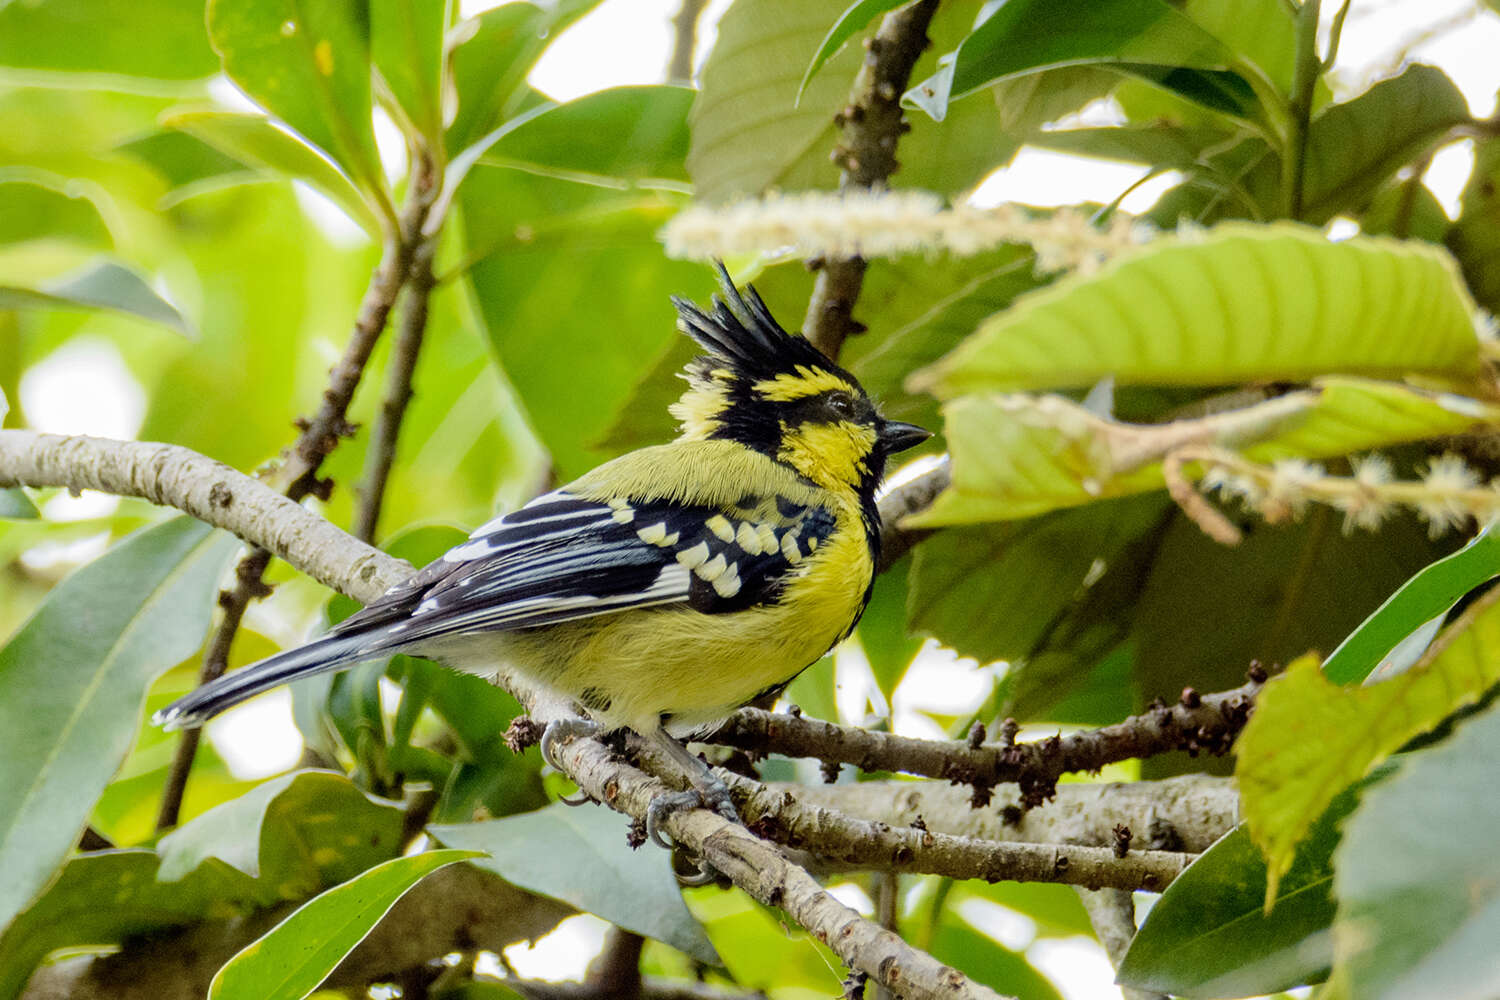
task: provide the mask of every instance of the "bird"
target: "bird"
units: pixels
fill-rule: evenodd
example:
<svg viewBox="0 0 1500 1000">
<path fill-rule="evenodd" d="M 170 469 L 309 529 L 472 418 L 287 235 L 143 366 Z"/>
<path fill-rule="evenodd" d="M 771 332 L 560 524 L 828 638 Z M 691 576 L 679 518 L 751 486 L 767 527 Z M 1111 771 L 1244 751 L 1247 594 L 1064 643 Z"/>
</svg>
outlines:
<svg viewBox="0 0 1500 1000">
<path fill-rule="evenodd" d="M 702 734 L 742 705 L 770 697 L 851 634 L 870 597 L 879 553 L 881 524 L 876 499 L 889 457 L 929 438 L 927 429 L 883 417 L 855 377 L 801 336 L 783 330 L 753 287 L 739 290 L 722 264 L 716 265 L 720 290 L 707 310 L 674 295 L 679 328 L 703 350 L 681 373 L 688 386 L 669 410 L 681 426 L 674 441 L 630 451 L 492 521 L 321 637 L 220 677 L 172 703 L 152 718 L 167 729 L 192 728 L 245 699 L 282 684 L 400 652 L 427 657 L 449 667 L 493 677 L 504 669 L 571 701 L 582 714 L 547 725 L 542 750 L 554 765 L 557 744 L 580 735 L 631 729 L 683 768 L 692 790 L 659 795 L 648 807 L 647 830 L 661 844 L 660 823 L 674 809 L 703 806 L 737 820 L 726 784 L 678 740 Z"/>
</svg>

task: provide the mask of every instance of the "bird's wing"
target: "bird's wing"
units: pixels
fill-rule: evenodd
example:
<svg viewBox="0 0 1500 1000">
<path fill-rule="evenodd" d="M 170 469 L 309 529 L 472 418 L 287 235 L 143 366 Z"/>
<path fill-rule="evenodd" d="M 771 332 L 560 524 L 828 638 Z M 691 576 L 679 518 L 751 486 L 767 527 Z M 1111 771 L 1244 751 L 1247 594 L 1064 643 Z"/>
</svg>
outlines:
<svg viewBox="0 0 1500 1000">
<path fill-rule="evenodd" d="M 462 633 L 520 629 L 648 606 L 682 603 L 704 613 L 723 613 L 772 599 L 835 526 L 833 515 L 820 507 L 788 509 L 771 518 L 739 518 L 716 509 L 663 500 L 599 501 L 576 496 L 563 489 L 541 496 L 521 509 L 483 525 L 464 542 L 334 630 L 335 634 L 383 635 L 368 649 L 409 645 Z"/>
</svg>

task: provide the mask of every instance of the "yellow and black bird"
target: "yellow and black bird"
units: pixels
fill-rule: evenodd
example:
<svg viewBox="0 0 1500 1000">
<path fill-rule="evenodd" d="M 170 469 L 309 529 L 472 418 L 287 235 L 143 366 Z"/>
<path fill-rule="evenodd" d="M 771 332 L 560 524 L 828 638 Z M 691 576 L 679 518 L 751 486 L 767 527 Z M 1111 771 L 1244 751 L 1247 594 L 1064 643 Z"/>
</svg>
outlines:
<svg viewBox="0 0 1500 1000">
<path fill-rule="evenodd" d="M 726 788 L 673 737 L 702 732 L 738 707 L 781 688 L 851 633 L 870 596 L 881 530 L 875 499 L 888 456 L 929 437 L 921 427 L 883 419 L 854 377 L 777 323 L 752 287 L 743 296 L 720 266 L 721 294 L 710 313 L 676 297 L 680 328 L 706 351 L 685 369 L 688 388 L 670 411 L 682 424 L 676 441 L 627 453 L 479 528 L 461 544 L 322 637 L 207 684 L 158 713 L 156 721 L 171 728 L 195 726 L 244 699 L 289 681 L 403 651 L 429 657 L 456 669 L 493 676 L 503 666 L 575 702 L 602 729 L 632 728 L 687 768 L 697 790 L 653 802 L 650 825 L 654 835 L 664 809 L 702 802 L 733 818 Z M 551 726 L 543 750 L 561 735 Z"/>
</svg>

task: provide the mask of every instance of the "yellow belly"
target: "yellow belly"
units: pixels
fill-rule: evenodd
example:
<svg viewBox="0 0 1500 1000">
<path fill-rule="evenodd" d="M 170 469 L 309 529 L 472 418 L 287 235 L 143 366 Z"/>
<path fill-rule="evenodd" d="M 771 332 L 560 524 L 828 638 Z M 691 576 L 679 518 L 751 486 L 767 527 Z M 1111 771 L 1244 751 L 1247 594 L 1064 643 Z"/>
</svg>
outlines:
<svg viewBox="0 0 1500 1000">
<path fill-rule="evenodd" d="M 704 614 L 679 605 L 636 610 L 496 636 L 499 654 L 521 673 L 579 702 L 603 725 L 649 731 L 669 717 L 672 731 L 682 734 L 709 725 L 767 690 L 787 683 L 849 633 L 862 607 L 873 570 L 865 538 L 857 523 L 834 533 L 786 587 L 778 604 L 717 615 Z"/>
</svg>

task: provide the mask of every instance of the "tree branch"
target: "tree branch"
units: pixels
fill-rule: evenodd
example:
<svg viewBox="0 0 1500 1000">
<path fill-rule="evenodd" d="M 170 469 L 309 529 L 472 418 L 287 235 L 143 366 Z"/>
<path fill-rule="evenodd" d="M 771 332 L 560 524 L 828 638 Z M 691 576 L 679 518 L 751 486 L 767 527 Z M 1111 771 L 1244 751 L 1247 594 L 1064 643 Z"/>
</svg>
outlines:
<svg viewBox="0 0 1500 1000">
<path fill-rule="evenodd" d="M 706 0 L 682 0 L 679 9 L 672 21 L 674 32 L 673 46 L 666 73 L 668 83 L 688 85 L 692 82 L 697 42 L 697 25 L 706 5 Z"/>
<path fill-rule="evenodd" d="M 1079 887 L 1078 894 L 1089 917 L 1091 924 L 1113 967 L 1117 970 L 1136 932 L 1134 901 L 1130 893 L 1117 889 L 1093 890 Z M 1121 986 L 1122 1000 L 1169 1000 L 1165 995 Z"/>
<path fill-rule="evenodd" d="M 886 15 L 868 45 L 867 56 L 855 82 L 850 102 L 834 119 L 842 128 L 841 140 L 831 156 L 841 168 L 840 190 L 882 188 L 898 168 L 895 152 L 899 136 L 907 130 L 900 101 L 915 63 L 929 42 L 926 34 L 939 0 L 919 0 Z M 846 337 L 865 329 L 851 316 L 861 289 L 867 263 L 858 256 L 821 262 L 802 333 L 827 356 L 836 360 Z"/>
<path fill-rule="evenodd" d="M 1097 770 L 1110 763 L 1176 750 L 1223 753 L 1246 722 L 1266 675 L 1255 667 L 1252 680 L 1240 688 L 1205 696 L 1188 689 L 1173 706 L 1159 704 L 1145 713 L 1099 729 L 1027 743 L 922 740 L 751 708 L 741 709 L 703 741 L 759 753 L 773 752 L 859 766 L 864 771 L 896 771 L 972 785 L 975 808 L 988 804 L 994 785 L 1013 782 L 1020 787 L 1023 807 L 1038 806 L 1056 792 L 1056 780 L 1065 773 Z"/>
</svg>

